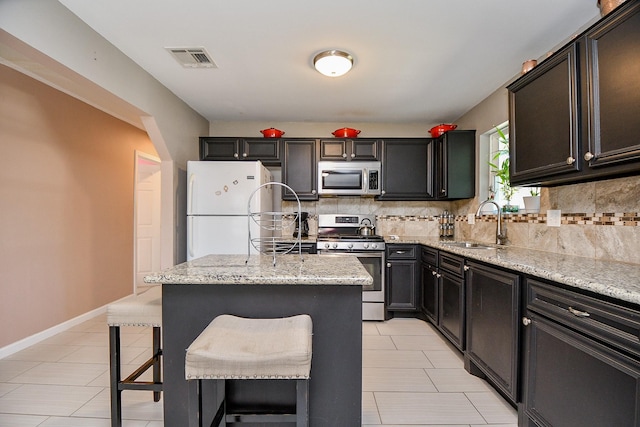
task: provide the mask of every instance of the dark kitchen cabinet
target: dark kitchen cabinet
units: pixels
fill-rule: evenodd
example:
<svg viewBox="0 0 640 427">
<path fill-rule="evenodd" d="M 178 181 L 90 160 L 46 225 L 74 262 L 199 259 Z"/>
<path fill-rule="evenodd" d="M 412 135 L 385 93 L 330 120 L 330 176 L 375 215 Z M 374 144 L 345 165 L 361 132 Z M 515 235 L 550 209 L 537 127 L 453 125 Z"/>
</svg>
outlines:
<svg viewBox="0 0 640 427">
<path fill-rule="evenodd" d="M 435 325 L 437 325 L 438 319 L 438 292 L 440 275 L 438 271 L 438 251 L 432 248 L 422 247 L 421 256 L 421 264 L 422 272 L 421 276 L 422 304 L 422 311 L 425 317 Z"/>
<path fill-rule="evenodd" d="M 386 249 L 386 267 L 387 311 L 390 312 L 398 311 L 405 312 L 417 312 L 419 308 L 419 294 L 418 290 L 419 284 L 419 276 L 418 253 L 420 249 L 420 245 L 391 244 L 387 244 Z"/>
<path fill-rule="evenodd" d="M 467 260 L 466 273 L 466 340 L 465 367 L 470 373 L 487 378 L 514 403 L 518 401 L 520 356 L 520 312 L 520 276 L 511 272 Z"/>
<path fill-rule="evenodd" d="M 515 185 L 555 185 L 624 175 L 640 171 L 640 123 L 637 119 L 640 115 L 640 12 L 640 1 L 630 1 L 605 17 L 509 86 L 511 183 Z"/>
<path fill-rule="evenodd" d="M 441 276 L 439 280 L 438 328 L 461 352 L 465 347 L 465 311 L 464 258 L 449 253 L 440 251 L 439 254 L 439 272 Z"/>
<path fill-rule="evenodd" d="M 259 160 L 266 165 L 279 165 L 281 161 L 280 156 L 280 140 L 267 138 L 243 138 L 221 137 L 200 137 L 200 160 L 248 160 L 252 161 Z"/>
<path fill-rule="evenodd" d="M 379 161 L 381 141 L 376 139 L 320 139 L 320 160 L 339 161 L 349 161 L 353 160 L 372 161 Z"/>
<path fill-rule="evenodd" d="M 432 142 L 435 153 L 433 170 L 435 187 L 433 195 L 436 199 L 459 199 L 475 197 L 475 168 L 476 160 L 475 149 L 476 143 L 474 130 L 456 130 L 447 132 Z"/>
<path fill-rule="evenodd" d="M 288 139 L 283 141 L 283 148 L 282 181 L 296 192 L 300 200 L 318 200 L 317 181 L 317 167 L 318 151 L 315 139 Z M 282 196 L 283 200 L 295 200 L 295 196 L 288 189 L 284 188 Z"/>
<path fill-rule="evenodd" d="M 434 189 L 433 172 L 434 159 L 433 140 L 426 138 L 400 139 L 384 139 L 382 146 L 382 184 L 381 195 L 377 196 L 377 200 L 429 200 L 434 198 L 433 189 Z"/>
<path fill-rule="evenodd" d="M 569 427 L 596 426 L 640 426 L 640 311 L 602 300 L 535 279 L 527 279 L 527 311 L 522 320 L 525 332 L 524 367 L 524 394 L 519 410 L 519 426 L 565 426 Z"/>
</svg>

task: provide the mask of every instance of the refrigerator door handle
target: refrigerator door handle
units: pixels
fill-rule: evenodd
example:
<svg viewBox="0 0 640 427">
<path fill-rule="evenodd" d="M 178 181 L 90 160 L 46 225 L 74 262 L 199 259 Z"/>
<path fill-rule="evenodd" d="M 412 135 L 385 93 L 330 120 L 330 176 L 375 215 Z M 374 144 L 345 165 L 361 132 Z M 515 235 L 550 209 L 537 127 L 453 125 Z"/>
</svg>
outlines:
<svg viewBox="0 0 640 427">
<path fill-rule="evenodd" d="M 193 188 L 195 184 L 196 173 L 192 173 L 189 177 L 188 187 L 187 198 L 187 211 L 188 215 L 193 213 L 193 208 L 192 204 L 193 200 Z"/>
<path fill-rule="evenodd" d="M 188 224 L 189 235 L 187 239 L 188 243 L 188 248 L 187 248 L 189 255 L 189 257 L 193 258 L 195 253 L 193 247 L 194 243 L 193 236 L 194 238 L 193 222 L 194 218 L 191 216 L 187 216 Z"/>
</svg>

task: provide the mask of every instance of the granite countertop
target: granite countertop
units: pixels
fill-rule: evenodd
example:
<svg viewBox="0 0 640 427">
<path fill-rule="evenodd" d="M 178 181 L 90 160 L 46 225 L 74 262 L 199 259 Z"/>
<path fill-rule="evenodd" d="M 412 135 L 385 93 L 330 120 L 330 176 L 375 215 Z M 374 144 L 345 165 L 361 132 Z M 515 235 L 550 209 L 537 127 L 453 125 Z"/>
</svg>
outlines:
<svg viewBox="0 0 640 427">
<path fill-rule="evenodd" d="M 541 278 L 549 280 L 635 304 L 640 304 L 640 265 L 610 261 L 605 261 L 522 248 L 507 246 L 488 245 L 495 249 L 469 249 L 448 245 L 437 238 L 433 238 L 414 236 L 400 236 L 396 239 L 384 239 L 388 243 L 400 243 L 421 244 L 464 256 L 466 258 L 481 261 Z"/>
<path fill-rule="evenodd" d="M 299 254 L 277 255 L 275 267 L 273 263 L 273 257 L 266 255 L 251 255 L 247 261 L 247 255 L 209 255 L 171 267 L 160 272 L 149 275 L 144 278 L 145 283 L 174 284 L 274 284 L 297 285 L 370 285 L 374 282 L 372 278 L 356 257 L 323 257 L 315 255 L 303 255 L 303 261 Z"/>
</svg>

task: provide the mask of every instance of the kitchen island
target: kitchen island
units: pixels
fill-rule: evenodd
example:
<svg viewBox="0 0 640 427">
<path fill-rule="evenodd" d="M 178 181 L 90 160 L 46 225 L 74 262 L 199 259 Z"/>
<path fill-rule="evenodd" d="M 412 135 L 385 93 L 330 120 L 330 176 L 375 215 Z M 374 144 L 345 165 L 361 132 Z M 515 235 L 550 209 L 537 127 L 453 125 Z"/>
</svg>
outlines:
<svg viewBox="0 0 640 427">
<path fill-rule="evenodd" d="M 145 277 L 145 282 L 162 284 L 163 304 L 163 338 L 164 426 L 182 427 L 188 424 L 187 383 L 184 377 L 185 350 L 212 319 L 221 314 L 230 314 L 244 317 L 263 318 L 285 317 L 300 314 L 309 314 L 313 321 L 313 349 L 310 388 L 310 425 L 316 427 L 361 426 L 362 377 L 362 286 L 372 284 L 372 278 L 355 257 L 332 258 L 313 255 L 289 255 L 277 256 L 275 267 L 271 256 L 253 255 L 248 259 L 241 255 L 208 255 Z M 289 381 L 236 381 L 228 396 L 234 400 L 280 405 L 295 401 L 295 388 Z M 205 414 L 208 419 L 217 406 L 214 386 L 205 389 L 211 402 Z"/>
</svg>

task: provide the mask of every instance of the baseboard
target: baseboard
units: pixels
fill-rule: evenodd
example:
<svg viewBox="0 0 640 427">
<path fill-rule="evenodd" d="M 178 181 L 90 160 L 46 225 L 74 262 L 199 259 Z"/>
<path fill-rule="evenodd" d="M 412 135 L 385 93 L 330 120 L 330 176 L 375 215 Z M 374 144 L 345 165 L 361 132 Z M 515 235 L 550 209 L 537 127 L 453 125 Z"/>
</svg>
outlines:
<svg viewBox="0 0 640 427">
<path fill-rule="evenodd" d="M 45 330 L 25 338 L 1 348 L 0 349 L 0 359 L 4 358 L 47 339 L 61 332 L 63 332 L 73 327 L 97 316 L 106 313 L 107 305 L 103 306 L 64 322 Z"/>
</svg>

